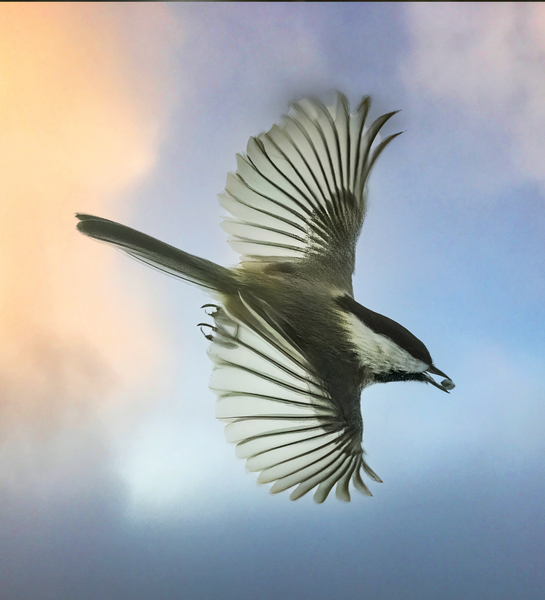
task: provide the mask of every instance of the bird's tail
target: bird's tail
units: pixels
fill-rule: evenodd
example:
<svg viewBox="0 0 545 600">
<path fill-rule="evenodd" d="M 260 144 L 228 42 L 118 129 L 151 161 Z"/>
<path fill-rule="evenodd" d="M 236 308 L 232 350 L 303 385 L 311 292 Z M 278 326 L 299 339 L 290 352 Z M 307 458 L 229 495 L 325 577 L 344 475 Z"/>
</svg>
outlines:
<svg viewBox="0 0 545 600">
<path fill-rule="evenodd" d="M 224 293 L 228 294 L 236 292 L 238 288 L 236 277 L 230 270 L 205 259 L 194 256 L 129 227 L 106 219 L 86 214 L 77 213 L 76 217 L 81 221 L 77 224 L 77 229 L 82 233 L 90 237 L 113 245 L 139 260 L 158 269 L 195 284 L 207 291 Z"/>
</svg>

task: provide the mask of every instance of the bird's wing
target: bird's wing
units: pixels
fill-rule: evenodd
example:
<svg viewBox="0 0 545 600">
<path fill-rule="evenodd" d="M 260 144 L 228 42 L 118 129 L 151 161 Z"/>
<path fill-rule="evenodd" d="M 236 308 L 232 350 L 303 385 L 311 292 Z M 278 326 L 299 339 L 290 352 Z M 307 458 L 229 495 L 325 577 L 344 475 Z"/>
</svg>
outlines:
<svg viewBox="0 0 545 600">
<path fill-rule="evenodd" d="M 227 441 L 236 443 L 236 456 L 246 459 L 247 470 L 259 473 L 258 483 L 272 483 L 271 494 L 297 486 L 290 496 L 293 501 L 317 486 L 313 500 L 322 503 L 336 483 L 336 497 L 350 502 L 349 481 L 363 494 L 372 495 L 360 476 L 362 468 L 374 481 L 382 481 L 366 464 L 362 447 L 362 423 L 347 423 L 335 408 L 331 398 L 300 352 L 240 297 L 238 314 L 244 313 L 244 318 L 234 318 L 220 307 L 212 315 L 216 323 L 209 338 L 212 342 L 208 353 L 215 365 L 210 386 L 217 396 L 217 417 L 227 423 L 225 431 Z"/>
<path fill-rule="evenodd" d="M 220 203 L 234 218 L 225 220 L 221 226 L 230 234 L 230 245 L 240 253 L 243 266 L 250 262 L 272 263 L 310 259 L 333 274 L 345 289 L 351 289 L 351 279 L 354 269 L 356 243 L 360 233 L 366 210 L 366 183 L 371 169 L 381 151 L 398 133 L 379 142 L 378 131 L 395 112 L 381 116 L 367 128 L 366 122 L 371 100 L 366 96 L 352 115 L 345 96 L 338 92 L 335 106 L 328 108 L 317 99 L 306 99 L 294 103 L 280 125 L 275 125 L 266 133 L 250 138 L 245 155 L 237 155 L 237 171 L 228 174 L 225 192 L 219 196 Z"/>
</svg>

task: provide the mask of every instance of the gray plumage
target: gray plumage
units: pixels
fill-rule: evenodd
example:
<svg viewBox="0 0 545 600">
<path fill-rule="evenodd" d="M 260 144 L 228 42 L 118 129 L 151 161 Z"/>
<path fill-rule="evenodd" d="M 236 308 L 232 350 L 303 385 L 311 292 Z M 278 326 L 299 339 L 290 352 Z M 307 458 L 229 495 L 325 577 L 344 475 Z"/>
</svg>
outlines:
<svg viewBox="0 0 545 600">
<path fill-rule="evenodd" d="M 258 482 L 273 483 L 272 493 L 297 486 L 289 498 L 296 499 L 315 487 L 315 500 L 322 503 L 335 485 L 337 498 L 350 501 L 349 483 L 365 495 L 372 495 L 361 477 L 361 471 L 376 482 L 381 481 L 364 460 L 360 398 L 362 390 L 373 383 L 410 380 L 431 383 L 447 393 L 455 384 L 435 366 L 425 345 L 401 325 L 358 304 L 353 298 L 352 281 L 355 263 L 355 249 L 367 208 L 367 181 L 372 167 L 380 153 L 397 134 L 380 141 L 379 130 L 394 113 L 384 115 L 366 127 L 370 101 L 366 96 L 352 115 L 346 98 L 339 93 L 334 107 L 328 108 L 314 98 L 293 103 L 281 124 L 249 140 L 246 155 L 237 155 L 237 171 L 229 174 L 220 203 L 232 216 L 221 225 L 231 236 L 229 242 L 241 255 L 241 265 L 230 270 L 182 251 L 128 227 L 95 216 L 79 214 L 78 229 L 86 235 L 118 247 L 143 262 L 195 284 L 211 294 L 214 325 L 200 324 L 211 343 L 209 354 L 215 365 L 210 388 L 217 394 L 217 416 L 226 422 L 226 440 L 237 443 L 237 455 L 245 459 L 248 470 L 259 472 Z M 439 385 L 430 374 L 445 377 Z"/>
</svg>

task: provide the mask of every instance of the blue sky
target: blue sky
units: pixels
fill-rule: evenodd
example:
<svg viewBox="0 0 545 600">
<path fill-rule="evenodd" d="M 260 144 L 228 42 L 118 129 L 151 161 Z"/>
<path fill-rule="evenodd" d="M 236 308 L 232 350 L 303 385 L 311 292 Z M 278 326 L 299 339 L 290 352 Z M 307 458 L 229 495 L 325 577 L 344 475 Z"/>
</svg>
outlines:
<svg viewBox="0 0 545 600">
<path fill-rule="evenodd" d="M 543 73 L 545 12 L 541 4 L 223 3 L 157 4 L 10 9 L 6 22 L 19 36 L 8 37 L 1 66 L 8 81 L 11 54 L 29 72 L 27 85 L 15 77 L 3 116 L 16 133 L 0 144 L 7 161 L 3 245 L 7 293 L 2 305 L 3 446 L 0 452 L 0 576 L 5 599 L 130 598 L 134 599 L 277 598 L 505 598 L 538 599 L 543 588 L 544 401 L 545 242 Z M 206 295 L 76 234 L 72 214 L 80 210 L 119 220 L 188 251 L 228 266 L 238 261 L 219 225 L 222 213 L 216 198 L 249 138 L 277 123 L 291 101 L 312 93 L 329 102 L 338 88 L 356 105 L 364 93 L 373 96 L 372 117 L 401 108 L 384 133 L 405 132 L 384 151 L 370 178 L 370 207 L 359 244 L 354 289 L 359 302 L 400 322 L 425 342 L 436 362 L 458 385 L 450 396 L 418 383 L 378 385 L 364 392 L 362 403 L 368 461 L 385 483 L 372 485 L 373 499 L 355 496 L 348 506 L 332 498 L 318 507 L 308 496 L 292 504 L 284 493 L 271 497 L 223 440 L 222 425 L 214 419 L 214 396 L 208 389 L 211 367 L 199 329 Z"/>
</svg>

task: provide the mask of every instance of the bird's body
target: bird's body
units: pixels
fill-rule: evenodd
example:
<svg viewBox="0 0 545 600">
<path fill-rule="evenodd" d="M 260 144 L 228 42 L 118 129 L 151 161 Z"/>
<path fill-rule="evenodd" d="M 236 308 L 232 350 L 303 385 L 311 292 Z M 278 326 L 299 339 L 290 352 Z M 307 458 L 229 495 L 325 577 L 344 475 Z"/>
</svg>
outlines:
<svg viewBox="0 0 545 600">
<path fill-rule="evenodd" d="M 353 299 L 352 282 L 355 260 L 355 247 L 367 209 L 366 186 L 369 173 L 380 152 L 395 135 L 376 144 L 378 130 L 394 113 L 379 118 L 368 128 L 364 125 L 370 104 L 366 97 L 352 116 L 345 97 L 338 93 L 336 107 L 328 109 L 315 99 L 296 102 L 282 124 L 248 142 L 247 156 L 238 156 L 237 173 L 228 175 L 225 194 L 219 197 L 222 205 L 234 216 L 222 225 L 232 235 L 230 242 L 242 255 L 241 265 L 231 270 L 189 254 L 125 226 L 93 216 L 78 214 L 80 232 L 117 246 L 138 259 L 200 286 L 213 296 L 213 325 L 203 324 L 205 335 L 212 343 L 209 353 L 215 365 L 211 386 L 218 396 L 217 417 L 227 422 L 226 438 L 237 443 L 237 455 L 247 459 L 248 470 L 260 472 L 258 482 L 274 482 L 272 493 L 298 485 L 290 497 L 294 500 L 316 486 L 315 500 L 322 502 L 336 483 L 337 497 L 348 501 L 350 479 L 359 491 L 371 495 L 360 474 L 361 469 L 375 481 L 381 481 L 363 460 L 360 394 L 364 388 L 374 383 L 411 380 L 431 383 L 446 392 L 455 386 L 445 374 L 436 369 L 425 345 L 401 325 L 360 305 Z M 446 377 L 440 385 L 433 380 L 429 373 Z"/>
</svg>

